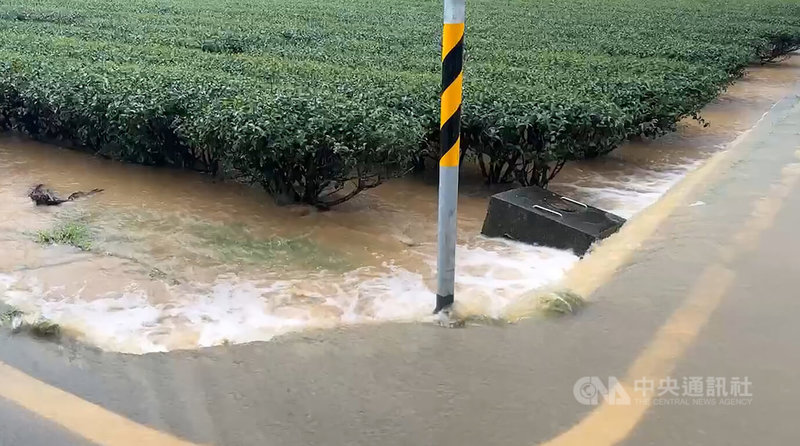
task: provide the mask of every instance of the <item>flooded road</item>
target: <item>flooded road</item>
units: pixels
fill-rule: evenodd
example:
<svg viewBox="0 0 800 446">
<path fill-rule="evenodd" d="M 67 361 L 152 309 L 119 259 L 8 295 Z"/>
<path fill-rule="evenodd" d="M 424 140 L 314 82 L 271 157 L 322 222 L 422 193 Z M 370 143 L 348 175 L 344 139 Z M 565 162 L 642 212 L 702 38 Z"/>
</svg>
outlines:
<svg viewBox="0 0 800 446">
<path fill-rule="evenodd" d="M 0 141 L 0 299 L 32 315 L 57 322 L 80 338 L 106 350 L 140 353 L 263 340 L 291 331 L 344 324 L 426 320 L 434 306 L 436 189 L 431 179 L 407 178 L 391 181 L 327 213 L 301 207 L 277 208 L 265 194 L 243 185 L 225 183 L 194 173 L 122 164 L 18 138 L 4 137 Z M 658 140 L 632 142 L 601 159 L 569 164 L 551 186 L 554 190 L 629 218 L 651 204 L 688 172 L 745 132 L 800 79 L 800 56 L 776 66 L 757 67 L 702 113 L 710 127 L 689 121 L 682 123 L 678 132 Z M 556 284 L 579 259 L 571 253 L 479 237 L 490 193 L 471 172 L 466 172 L 459 209 L 457 300 L 470 313 L 503 319 L 511 305 L 542 287 Z M 84 224 L 92 234 L 89 252 L 66 246 L 43 246 L 36 243 L 36 233 L 66 222 Z M 74 191 L 104 188 L 103 194 L 55 208 L 35 208 L 26 195 L 32 185 L 43 182 L 65 196 Z"/>
</svg>

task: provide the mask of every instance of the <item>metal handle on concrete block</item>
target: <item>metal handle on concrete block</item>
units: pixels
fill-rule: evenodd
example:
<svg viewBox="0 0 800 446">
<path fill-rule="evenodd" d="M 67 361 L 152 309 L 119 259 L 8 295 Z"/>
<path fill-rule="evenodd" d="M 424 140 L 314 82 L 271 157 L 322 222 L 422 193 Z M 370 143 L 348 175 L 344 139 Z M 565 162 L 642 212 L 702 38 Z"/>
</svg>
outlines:
<svg viewBox="0 0 800 446">
<path fill-rule="evenodd" d="M 561 199 L 583 207 L 588 209 L 588 205 L 585 204 L 581 202 L 565 197 L 562 196 Z"/>
<path fill-rule="evenodd" d="M 555 215 L 561 218 L 563 218 L 563 214 L 562 214 L 558 212 L 544 207 L 539 205 L 534 205 L 533 208 L 539 210 L 547 212 Z"/>
</svg>

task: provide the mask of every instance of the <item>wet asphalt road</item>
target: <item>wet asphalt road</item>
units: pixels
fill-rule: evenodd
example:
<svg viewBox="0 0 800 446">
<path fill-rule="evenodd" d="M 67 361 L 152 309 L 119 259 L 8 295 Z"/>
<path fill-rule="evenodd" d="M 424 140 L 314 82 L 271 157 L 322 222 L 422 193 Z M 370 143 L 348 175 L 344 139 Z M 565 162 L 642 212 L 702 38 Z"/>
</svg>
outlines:
<svg viewBox="0 0 800 446">
<path fill-rule="evenodd" d="M 754 207 L 781 181 L 784 166 L 799 161 L 795 153 L 800 147 L 800 106 L 795 96 L 781 103 L 734 152 L 735 161 L 688 198 L 641 248 L 627 266 L 591 297 L 592 303 L 578 315 L 564 318 L 528 320 L 512 326 L 475 326 L 452 330 L 417 324 L 351 328 L 286 336 L 273 342 L 139 356 L 106 353 L 75 343 L 57 344 L 3 332 L 0 336 L 0 360 L 34 377 L 140 423 L 195 442 L 222 445 L 536 445 L 565 432 L 596 408 L 576 402 L 572 385 L 583 376 L 622 377 L 668 318 L 681 306 L 704 269 L 717 261 L 752 215 Z M 800 266 L 795 254 L 800 251 L 800 190 L 795 184 L 785 196 L 773 224 L 765 229 L 753 248 L 727 262 L 734 281 L 686 354 L 677 358 L 671 377 L 747 377 L 752 383 L 752 401 L 746 406 L 652 406 L 623 442 L 627 445 L 708 445 L 797 444 L 800 438 L 795 418 L 800 397 L 800 325 L 795 322 L 800 308 L 797 288 Z M 81 445 L 89 442 L 0 398 L 0 445 Z"/>
<path fill-rule="evenodd" d="M 91 445 L 91 443 L 74 434 L 61 428 L 46 420 L 27 412 L 16 405 L 0 397 L 0 445 L 43 445 L 86 446 Z"/>
</svg>

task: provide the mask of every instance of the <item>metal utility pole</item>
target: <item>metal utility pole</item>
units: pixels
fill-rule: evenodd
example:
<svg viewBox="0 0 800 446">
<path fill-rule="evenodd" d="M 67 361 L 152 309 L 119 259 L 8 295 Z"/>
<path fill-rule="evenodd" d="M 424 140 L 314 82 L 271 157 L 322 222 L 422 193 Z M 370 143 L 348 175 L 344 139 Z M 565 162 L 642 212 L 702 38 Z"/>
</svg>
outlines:
<svg viewBox="0 0 800 446">
<path fill-rule="evenodd" d="M 442 83 L 440 125 L 441 130 L 439 172 L 438 221 L 437 299 L 435 313 L 449 309 L 454 301 L 455 267 L 455 259 L 457 236 L 457 208 L 460 150 L 461 108 L 462 99 L 465 16 L 465 0 L 444 0 L 444 22 L 442 38 Z"/>
</svg>

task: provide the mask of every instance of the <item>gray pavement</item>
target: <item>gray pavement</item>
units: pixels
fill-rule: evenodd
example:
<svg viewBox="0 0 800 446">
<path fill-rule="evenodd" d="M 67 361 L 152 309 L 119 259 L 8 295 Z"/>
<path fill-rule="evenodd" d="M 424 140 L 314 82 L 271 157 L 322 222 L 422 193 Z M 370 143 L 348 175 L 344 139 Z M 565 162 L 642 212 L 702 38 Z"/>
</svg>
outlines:
<svg viewBox="0 0 800 446">
<path fill-rule="evenodd" d="M 644 421 L 625 444 L 630 445 L 763 445 L 787 445 L 800 443 L 800 428 L 794 420 L 800 403 L 800 350 L 797 345 L 800 334 L 797 318 L 800 313 L 800 266 L 795 253 L 800 252 L 800 224 L 800 190 L 788 197 L 774 227 L 765 233 L 758 249 L 736 263 L 736 278 L 733 286 L 709 322 L 698 341 L 687 353 L 672 376 L 683 377 L 747 377 L 752 383 L 752 402 L 746 406 L 665 406 L 651 409 Z"/>
<path fill-rule="evenodd" d="M 475 326 L 451 330 L 423 324 L 400 324 L 332 330 L 287 336 L 273 342 L 140 356 L 106 353 L 75 343 L 56 344 L 3 333 L 0 337 L 0 360 L 28 374 L 138 422 L 195 442 L 223 445 L 534 445 L 559 435 L 596 408 L 579 404 L 573 395 L 573 385 L 581 376 L 621 377 L 684 300 L 707 265 L 716 262 L 751 216 L 754 205 L 780 181 L 782 167 L 798 161 L 794 152 L 800 148 L 800 104 L 794 96 L 782 102 L 732 154 L 737 161 L 686 199 L 618 274 L 591 297 L 593 303 L 576 316 L 527 320 L 511 326 Z M 795 420 L 800 393 L 800 324 L 795 323 L 800 306 L 796 284 L 800 275 L 799 249 L 800 189 L 792 188 L 773 226 L 766 229 L 756 248 L 727 264 L 735 273 L 734 283 L 690 349 L 679 360 L 671 376 L 749 377 L 754 399 L 748 406 L 652 406 L 624 443 L 631 445 L 707 445 L 798 444 L 800 437 Z M 0 400 L 0 445 L 19 444 L 20 428 L 42 426 L 48 422 Z M 52 426 L 42 429 L 42 435 L 61 435 L 49 444 L 82 444 L 72 436 Z M 706 205 L 690 207 L 698 199 Z"/>
<path fill-rule="evenodd" d="M 61 428 L 45 419 L 29 413 L 7 400 L 0 398 L 0 445 L 51 446 L 55 445 L 64 446 L 91 446 L 91 443 Z"/>
</svg>

